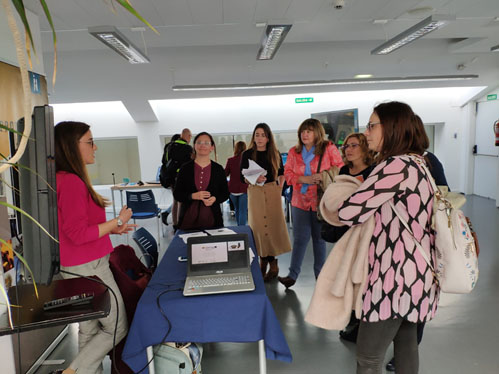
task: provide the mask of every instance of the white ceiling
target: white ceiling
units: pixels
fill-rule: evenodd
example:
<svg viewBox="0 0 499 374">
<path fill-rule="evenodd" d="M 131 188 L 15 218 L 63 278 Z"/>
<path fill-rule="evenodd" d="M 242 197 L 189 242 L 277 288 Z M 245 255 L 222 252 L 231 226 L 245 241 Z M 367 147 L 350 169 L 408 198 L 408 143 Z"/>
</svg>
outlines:
<svg viewBox="0 0 499 374">
<path fill-rule="evenodd" d="M 133 0 L 132 5 L 161 33 L 157 35 L 150 30 L 134 31 L 144 25 L 116 4 L 114 14 L 108 0 L 47 0 L 57 31 L 59 56 L 57 82 L 50 99 L 52 103 L 122 100 L 137 121 L 155 119 L 146 100 L 175 98 L 336 91 L 367 89 L 460 86 L 486 86 L 492 89 L 499 85 L 499 53 L 490 52 L 491 47 L 499 44 L 499 0 L 345 0 L 345 8 L 337 11 L 332 5 L 335 0 Z M 262 90 L 199 92 L 173 92 L 170 87 L 179 85 L 233 84 L 348 79 L 359 73 L 372 74 L 374 78 L 412 76 L 478 74 L 478 79 L 460 82 L 407 83 Z M 370 51 L 388 39 L 410 27 L 431 14 L 449 14 L 457 17 L 456 21 L 386 56 L 371 56 Z M 149 55 L 152 64 L 132 65 L 87 33 L 88 26 L 113 25 Z M 292 28 L 274 59 L 270 61 L 256 61 L 256 55 L 264 28 L 256 27 L 257 22 L 292 23 Z M 40 15 L 45 65 L 50 82 L 53 56 L 52 37 L 38 0 L 25 0 L 27 8 Z M 373 20 L 387 20 L 386 25 L 374 24 Z"/>
</svg>

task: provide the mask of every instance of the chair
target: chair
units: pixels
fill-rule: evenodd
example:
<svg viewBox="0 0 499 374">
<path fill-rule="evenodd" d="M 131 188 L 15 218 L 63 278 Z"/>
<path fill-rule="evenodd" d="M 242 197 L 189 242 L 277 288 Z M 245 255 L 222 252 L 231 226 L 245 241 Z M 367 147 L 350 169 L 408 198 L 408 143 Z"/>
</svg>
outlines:
<svg viewBox="0 0 499 374">
<path fill-rule="evenodd" d="M 110 255 L 109 263 L 110 267 L 123 299 L 125 307 L 125 311 L 119 310 L 120 313 L 126 312 L 128 323 L 131 325 L 136 307 L 143 292 L 152 276 L 152 272 L 138 259 L 133 248 L 126 245 L 118 245 Z M 133 371 L 122 361 L 121 357 L 126 341 L 125 337 L 116 347 L 116 362 L 111 364 L 111 374 L 133 374 Z M 112 362 L 113 360 L 112 350 L 108 353 Z M 114 368 L 115 363 L 118 370 L 118 373 Z"/>
<path fill-rule="evenodd" d="M 137 244 L 144 256 L 146 267 L 152 270 L 157 267 L 158 257 L 158 247 L 156 241 L 152 235 L 144 228 L 140 228 L 133 233 L 132 238 Z"/>
<path fill-rule="evenodd" d="M 147 219 L 157 217 L 158 235 L 158 240 L 157 242 L 159 247 L 160 235 L 160 216 L 161 210 L 155 202 L 155 198 L 153 192 L 149 189 L 150 190 L 136 191 L 126 191 L 127 206 L 132 209 L 133 213 L 132 217 L 134 220 L 134 224 L 136 219 Z"/>
</svg>

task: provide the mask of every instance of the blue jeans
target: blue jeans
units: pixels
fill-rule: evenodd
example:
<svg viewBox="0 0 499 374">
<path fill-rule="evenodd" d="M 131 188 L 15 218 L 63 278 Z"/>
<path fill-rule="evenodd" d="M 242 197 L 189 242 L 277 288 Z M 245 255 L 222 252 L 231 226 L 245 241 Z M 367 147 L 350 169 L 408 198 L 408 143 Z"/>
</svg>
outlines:
<svg viewBox="0 0 499 374">
<path fill-rule="evenodd" d="M 306 249 L 311 237 L 313 242 L 314 264 L 314 273 L 316 278 L 317 278 L 325 261 L 326 253 L 326 243 L 321 237 L 321 228 L 322 224 L 317 217 L 317 212 L 313 211 L 306 211 L 292 206 L 293 234 L 294 240 L 291 258 L 290 271 L 288 276 L 295 280 L 297 279 L 301 270 L 301 266 L 305 255 Z"/>
<path fill-rule="evenodd" d="M 246 193 L 241 195 L 236 195 L 230 194 L 230 198 L 233 204 L 234 204 L 235 214 L 236 221 L 238 226 L 243 226 L 247 224 L 248 206 L 248 196 Z"/>
</svg>

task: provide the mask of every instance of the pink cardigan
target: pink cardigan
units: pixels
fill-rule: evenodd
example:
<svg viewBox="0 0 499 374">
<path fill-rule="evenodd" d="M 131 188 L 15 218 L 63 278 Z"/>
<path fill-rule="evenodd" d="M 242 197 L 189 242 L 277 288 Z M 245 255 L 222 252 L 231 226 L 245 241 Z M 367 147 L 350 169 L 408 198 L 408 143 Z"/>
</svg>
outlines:
<svg viewBox="0 0 499 374">
<path fill-rule="evenodd" d="M 74 266 L 84 264 L 103 257 L 112 252 L 113 250 L 109 234 L 99 238 L 99 233 L 98 224 L 102 223 L 106 221 L 106 217 L 104 208 L 100 207 L 93 201 L 85 184 L 77 175 L 65 172 L 57 172 L 56 176 L 57 186 L 58 224 L 59 230 L 60 252 L 60 262 L 62 266 Z"/>
</svg>

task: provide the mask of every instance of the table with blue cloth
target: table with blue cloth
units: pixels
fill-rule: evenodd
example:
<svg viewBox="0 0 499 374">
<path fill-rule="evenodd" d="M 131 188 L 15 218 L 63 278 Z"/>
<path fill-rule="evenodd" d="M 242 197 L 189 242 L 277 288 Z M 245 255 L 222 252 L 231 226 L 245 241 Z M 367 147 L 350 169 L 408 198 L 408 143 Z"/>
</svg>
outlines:
<svg viewBox="0 0 499 374">
<path fill-rule="evenodd" d="M 122 358 L 136 373 L 147 365 L 148 361 L 147 349 L 151 346 L 165 342 L 196 342 L 200 343 L 217 342 L 259 342 L 260 350 L 260 373 L 265 373 L 266 369 L 263 351 L 268 359 L 276 359 L 286 362 L 291 362 L 292 356 L 266 292 L 258 262 L 258 258 L 251 230 L 248 226 L 228 227 L 237 233 L 248 233 L 250 247 L 255 255 L 251 268 L 255 286 L 255 291 L 235 293 L 184 297 L 183 289 L 187 273 L 187 262 L 179 262 L 178 257 L 187 255 L 187 246 L 179 236 L 182 232 L 178 232 L 167 249 L 150 282 L 139 302 L 128 335 Z M 164 312 L 163 316 L 158 304 Z M 170 332 L 165 336 L 171 326 Z"/>
</svg>

